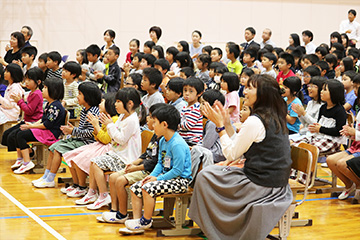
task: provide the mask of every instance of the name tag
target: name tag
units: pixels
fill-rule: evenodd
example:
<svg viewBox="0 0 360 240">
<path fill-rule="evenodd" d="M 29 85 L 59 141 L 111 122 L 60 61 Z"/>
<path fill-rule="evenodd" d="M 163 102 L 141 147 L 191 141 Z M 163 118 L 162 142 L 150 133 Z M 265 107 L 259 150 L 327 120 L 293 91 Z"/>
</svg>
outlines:
<svg viewBox="0 0 360 240">
<path fill-rule="evenodd" d="M 157 154 L 157 147 L 155 146 L 153 146 L 152 151 L 152 156 L 156 156 Z"/>
<path fill-rule="evenodd" d="M 168 156 L 167 155 L 164 159 L 164 167 L 166 168 L 170 168 L 171 164 L 171 158 Z"/>
</svg>

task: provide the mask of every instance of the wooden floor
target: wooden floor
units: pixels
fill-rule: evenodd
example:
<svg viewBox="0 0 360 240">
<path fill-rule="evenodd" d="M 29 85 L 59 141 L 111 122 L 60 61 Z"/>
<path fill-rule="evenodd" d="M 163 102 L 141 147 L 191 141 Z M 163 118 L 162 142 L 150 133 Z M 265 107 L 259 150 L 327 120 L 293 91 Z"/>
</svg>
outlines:
<svg viewBox="0 0 360 240">
<path fill-rule="evenodd" d="M 156 230 L 146 231 L 144 235 L 128 236 L 123 236 L 118 233 L 118 229 L 125 226 L 121 224 L 104 224 L 96 222 L 96 216 L 100 215 L 106 208 L 96 211 L 89 211 L 85 207 L 75 206 L 74 199 L 68 198 L 59 191 L 63 184 L 51 189 L 37 189 L 31 186 L 31 181 L 41 176 L 37 174 L 14 175 L 9 167 L 15 162 L 16 155 L 7 153 L 6 149 L 0 148 L 0 239 L 99 239 L 156 239 Z M 350 199 L 342 201 L 330 197 L 330 194 L 310 194 L 307 201 L 296 209 L 300 214 L 300 218 L 311 218 L 314 226 L 304 227 L 295 227 L 291 228 L 289 239 L 294 240 L 314 239 L 318 240 L 347 239 L 360 239 L 360 205 L 351 205 Z M 206 239 L 202 236 L 185 237 L 163 237 L 163 239 Z M 330 174 L 329 169 L 321 169 L 318 175 L 328 179 Z M 159 209 L 163 206 L 159 201 L 155 207 Z M 67 172 L 57 176 L 70 176 Z M 276 234 L 278 230 L 274 229 L 271 233 Z"/>
</svg>

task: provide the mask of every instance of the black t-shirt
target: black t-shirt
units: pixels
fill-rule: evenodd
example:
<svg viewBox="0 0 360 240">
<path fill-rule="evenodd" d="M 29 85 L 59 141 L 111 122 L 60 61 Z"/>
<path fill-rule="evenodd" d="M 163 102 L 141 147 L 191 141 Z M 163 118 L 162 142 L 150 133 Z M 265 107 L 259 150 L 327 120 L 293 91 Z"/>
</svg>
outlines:
<svg viewBox="0 0 360 240">
<path fill-rule="evenodd" d="M 20 49 L 21 50 L 20 48 L 17 52 L 13 53 L 12 52 L 13 50 L 12 49 L 8 51 L 7 52 L 4 58 L 5 62 L 7 62 L 9 64 L 13 62 L 13 60 L 21 60 L 21 55 L 20 51 L 21 53 Z"/>
</svg>

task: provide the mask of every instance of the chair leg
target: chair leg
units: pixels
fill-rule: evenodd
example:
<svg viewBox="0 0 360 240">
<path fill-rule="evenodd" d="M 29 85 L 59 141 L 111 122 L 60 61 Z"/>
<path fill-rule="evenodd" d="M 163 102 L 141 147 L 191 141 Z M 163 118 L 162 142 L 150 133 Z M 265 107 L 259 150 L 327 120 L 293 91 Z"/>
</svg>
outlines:
<svg viewBox="0 0 360 240">
<path fill-rule="evenodd" d="M 296 205 L 295 204 L 291 204 L 289 208 L 287 209 L 285 213 L 281 218 L 279 222 L 279 238 L 282 240 L 286 240 L 289 235 L 290 231 L 291 223 L 295 208 Z"/>
</svg>

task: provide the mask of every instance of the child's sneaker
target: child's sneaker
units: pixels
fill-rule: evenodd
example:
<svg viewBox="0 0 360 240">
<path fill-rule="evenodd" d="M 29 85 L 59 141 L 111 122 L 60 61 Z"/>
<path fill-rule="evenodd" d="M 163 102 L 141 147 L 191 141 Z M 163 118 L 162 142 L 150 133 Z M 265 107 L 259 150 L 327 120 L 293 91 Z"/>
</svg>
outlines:
<svg viewBox="0 0 360 240">
<path fill-rule="evenodd" d="M 32 181 L 32 185 L 36 184 L 35 183 L 43 181 L 43 178 L 42 177 L 38 179 Z"/>
<path fill-rule="evenodd" d="M 77 197 L 81 197 L 86 195 L 87 191 L 86 189 L 81 190 L 80 188 L 75 188 L 74 190 L 68 193 L 67 194 L 68 197 L 73 197 L 73 198 Z"/>
<path fill-rule="evenodd" d="M 151 220 L 149 224 L 143 225 L 142 225 L 140 221 L 142 219 L 131 219 L 133 220 L 129 220 L 125 221 L 125 224 L 126 228 L 130 229 L 131 230 L 144 230 L 149 229 L 152 225 L 153 220 Z"/>
<path fill-rule="evenodd" d="M 20 167 L 24 161 L 23 159 L 19 160 L 15 160 L 17 161 L 11 166 L 11 169 L 15 169 Z"/>
<path fill-rule="evenodd" d="M 72 184 L 71 186 L 70 186 L 66 188 L 61 188 L 60 192 L 61 191 L 64 195 L 65 194 L 69 193 L 76 189 Z"/>
<path fill-rule="evenodd" d="M 139 234 L 143 234 L 144 232 L 144 230 L 131 230 L 127 228 L 120 228 L 119 230 L 119 234 L 120 233 L 124 235 L 130 235 Z"/>
<path fill-rule="evenodd" d="M 76 204 L 79 205 L 85 205 L 93 203 L 98 199 L 98 194 L 96 194 L 89 196 L 89 194 L 86 195 L 81 199 L 75 201 Z"/>
<path fill-rule="evenodd" d="M 111 198 L 109 194 L 108 194 L 106 198 L 100 200 L 100 198 L 99 198 L 93 203 L 87 206 L 87 209 L 92 210 L 96 210 L 101 208 L 101 207 L 109 205 L 111 202 Z"/>
<path fill-rule="evenodd" d="M 55 181 L 49 182 L 47 182 L 44 180 L 40 181 L 39 181 L 35 183 L 34 182 L 34 186 L 37 188 L 54 188 L 55 186 Z"/>
<path fill-rule="evenodd" d="M 106 223 L 105 222 L 105 220 L 101 217 L 103 216 L 99 216 L 96 218 L 98 222 Z"/>
<path fill-rule="evenodd" d="M 22 174 L 30 170 L 35 167 L 35 164 L 31 161 L 26 165 L 22 164 L 18 169 L 14 170 L 14 173 L 17 174 Z"/>
<path fill-rule="evenodd" d="M 107 223 L 121 223 L 123 224 L 128 218 L 128 216 L 125 217 L 120 219 L 116 217 L 117 213 L 115 212 L 103 212 L 102 217 L 102 219 Z"/>
<path fill-rule="evenodd" d="M 356 185 L 353 183 L 351 187 L 349 189 L 345 189 L 338 197 L 339 200 L 343 200 L 348 198 L 350 194 L 356 190 Z"/>
</svg>

